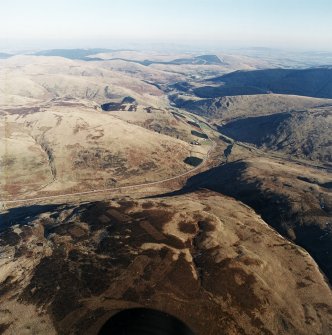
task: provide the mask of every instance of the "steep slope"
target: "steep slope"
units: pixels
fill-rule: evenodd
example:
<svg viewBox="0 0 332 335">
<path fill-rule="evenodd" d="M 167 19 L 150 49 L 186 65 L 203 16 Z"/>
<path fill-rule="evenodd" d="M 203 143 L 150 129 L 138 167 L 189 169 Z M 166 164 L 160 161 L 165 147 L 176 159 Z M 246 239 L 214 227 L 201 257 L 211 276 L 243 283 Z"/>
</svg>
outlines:
<svg viewBox="0 0 332 335">
<path fill-rule="evenodd" d="M 226 122 L 235 119 L 246 117 L 260 116 L 295 111 L 300 111 L 315 107 L 328 106 L 332 106 L 332 100 L 289 95 L 268 94 L 265 95 L 231 96 L 213 99 L 206 99 L 198 100 L 197 105 L 202 104 L 200 115 L 205 116 L 215 122 Z"/>
<path fill-rule="evenodd" d="M 223 85 L 215 87 L 213 86 L 204 86 L 195 90 L 196 95 L 203 98 L 210 98 L 225 95 L 251 94 L 255 90 L 260 90 L 268 92 L 316 97 L 325 98 L 332 98 L 332 68 L 311 68 L 309 69 L 272 69 L 248 71 L 237 71 L 219 77 L 208 79 L 213 83 L 223 83 Z M 223 93 L 227 88 L 227 94 Z M 240 90 L 242 93 L 236 93 Z M 247 89 L 247 93 L 243 93 Z M 234 92 L 229 92 L 234 89 Z"/>
<path fill-rule="evenodd" d="M 319 161 L 325 163 L 331 163 L 331 143 L 330 138 L 332 123 L 332 100 L 307 97 L 267 94 L 269 95 L 236 96 L 211 99 L 194 99 L 190 96 L 178 95 L 170 96 L 171 100 L 179 107 L 206 118 L 217 127 L 221 133 L 237 141 L 246 142 L 264 149 L 281 152 L 299 158 Z"/>
<path fill-rule="evenodd" d="M 29 331 L 35 334 L 95 334 L 109 317 L 120 310 L 140 306 L 163 310 L 183 320 L 196 334 L 216 335 L 247 334 L 257 335 L 296 334 L 306 335 L 331 333 L 332 327 L 332 297 L 331 292 L 317 266 L 305 251 L 282 238 L 249 208 L 229 198 L 207 192 L 199 192 L 187 196 L 150 200 L 115 199 L 110 202 L 59 205 L 51 207 L 13 209 L 0 217 L 6 223 L 9 216 L 11 227 L 2 230 L 0 239 L 3 257 L 0 264 L 1 294 L 0 298 L 1 328 L 4 335 Z M 19 310 L 20 318 L 15 317 Z"/>
<path fill-rule="evenodd" d="M 310 109 L 306 111 L 282 113 L 264 116 L 242 118 L 238 120 L 228 122 L 227 124 L 219 127 L 220 132 L 238 141 L 250 143 L 274 151 L 281 151 L 296 157 L 312 160 L 317 160 L 326 163 L 332 163 L 332 144 L 331 140 L 332 118 L 332 107 L 324 107 L 317 109 Z"/>
<path fill-rule="evenodd" d="M 52 50 L 44 56 L 16 56 L 0 61 L 0 198 L 6 200 L 0 206 L 0 334 L 96 334 L 105 321 L 120 310 L 136 307 L 146 307 L 168 312 L 183 321 L 198 335 L 319 335 L 332 333 L 332 246 L 331 150 L 332 100 L 283 94 L 288 92 L 322 95 L 329 91 L 331 69 L 287 70 L 242 71 L 210 79 L 231 70 L 267 67 L 267 62 L 242 56 L 152 53 L 134 51 L 76 50 Z M 210 167 L 215 167 L 189 179 L 184 190 L 171 192 L 185 183 L 187 177 Z M 191 168 L 204 159 L 205 164 L 198 171 Z M 17 199 L 29 199 L 27 207 L 21 207 Z M 250 94 L 254 95 L 220 96 L 226 94 Z M 194 115 L 178 109 L 173 105 L 199 115 Z M 183 174 L 180 178 L 159 182 Z"/>
<path fill-rule="evenodd" d="M 238 118 L 252 116 L 266 115 L 297 110 L 303 110 L 308 108 L 332 105 L 332 100 L 289 95 L 269 94 L 240 95 L 236 96 L 229 96 L 207 99 L 198 98 L 193 96 L 192 92 L 188 92 L 189 88 L 185 93 L 185 95 L 181 92 L 170 94 L 169 98 L 171 102 L 179 108 L 183 108 L 196 114 L 206 117 L 212 121 L 217 122 L 227 121 Z"/>
<path fill-rule="evenodd" d="M 0 116 L 0 121 L 3 139 L 0 144 L 1 152 L 0 160 L 2 172 L 5 177 L 1 181 L 1 192 L 3 196 L 10 196 L 14 197 L 22 193 L 40 190 L 45 193 L 112 187 L 158 180 L 182 173 L 191 168 L 183 162 L 186 157 L 190 155 L 190 146 L 186 142 L 133 125 L 114 117 L 109 113 L 102 112 L 97 106 L 88 102 L 76 100 L 63 100 L 59 99 L 31 109 L 17 108 L 4 110 Z"/>
<path fill-rule="evenodd" d="M 212 169 L 189 179 L 186 191 L 198 188 L 207 188 L 233 197 L 247 204 L 260 214 L 266 222 L 275 228 L 282 234 L 308 250 L 332 283 L 332 227 L 330 219 L 332 213 L 331 180 L 330 175 L 327 171 L 310 168 L 303 165 L 268 158 L 256 157 L 239 160 L 232 161 L 232 154 L 229 158 L 230 163 Z"/>
</svg>

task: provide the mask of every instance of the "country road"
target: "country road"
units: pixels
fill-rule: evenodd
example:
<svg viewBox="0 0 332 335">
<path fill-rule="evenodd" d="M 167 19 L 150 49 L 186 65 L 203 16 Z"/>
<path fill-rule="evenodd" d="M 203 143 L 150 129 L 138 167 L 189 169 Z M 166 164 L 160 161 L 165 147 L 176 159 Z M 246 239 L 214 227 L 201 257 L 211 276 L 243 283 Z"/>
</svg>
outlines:
<svg viewBox="0 0 332 335">
<path fill-rule="evenodd" d="M 201 163 L 197 166 L 185 172 L 178 175 L 157 181 L 150 182 L 139 184 L 109 188 L 97 189 L 87 191 L 79 192 L 67 193 L 55 195 L 45 196 L 29 198 L 22 198 L 7 200 L 0 199 L 0 204 L 2 208 L 6 208 L 7 204 L 21 203 L 32 202 L 30 201 L 37 202 L 47 200 L 51 200 L 61 198 L 67 198 L 80 196 L 85 195 L 103 193 L 109 192 L 120 191 L 131 189 L 153 186 L 159 185 L 167 182 L 174 181 L 191 174 L 201 169 L 207 162 L 209 158 L 211 153 L 216 147 L 217 143 L 210 138 L 200 127 L 201 131 L 206 135 L 211 143 L 211 145 L 206 155 Z M 198 122 L 197 118 L 195 121 Z"/>
</svg>

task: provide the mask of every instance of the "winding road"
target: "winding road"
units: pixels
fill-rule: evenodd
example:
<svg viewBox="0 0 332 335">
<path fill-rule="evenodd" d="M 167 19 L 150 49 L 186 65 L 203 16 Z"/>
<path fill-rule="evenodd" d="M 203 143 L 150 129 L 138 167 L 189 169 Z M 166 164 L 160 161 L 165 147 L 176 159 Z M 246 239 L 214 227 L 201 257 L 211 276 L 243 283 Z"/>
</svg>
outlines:
<svg viewBox="0 0 332 335">
<path fill-rule="evenodd" d="M 167 182 L 174 181 L 191 174 L 201 169 L 207 163 L 212 151 L 216 148 L 217 143 L 210 138 L 200 127 L 201 131 L 206 135 L 211 143 L 211 145 L 206 155 L 201 163 L 197 166 L 192 169 L 178 175 L 168 178 L 162 180 L 132 185 L 115 187 L 109 188 L 97 189 L 86 191 L 81 192 L 67 193 L 55 195 L 37 197 L 29 198 L 21 198 L 9 200 L 4 200 L 0 199 L 1 208 L 6 209 L 6 204 L 15 204 L 31 202 L 36 202 L 61 198 L 68 198 L 86 195 L 110 192 L 127 190 L 132 189 L 146 187 L 159 185 Z M 194 121 L 199 123 L 199 120 L 195 119 Z"/>
</svg>

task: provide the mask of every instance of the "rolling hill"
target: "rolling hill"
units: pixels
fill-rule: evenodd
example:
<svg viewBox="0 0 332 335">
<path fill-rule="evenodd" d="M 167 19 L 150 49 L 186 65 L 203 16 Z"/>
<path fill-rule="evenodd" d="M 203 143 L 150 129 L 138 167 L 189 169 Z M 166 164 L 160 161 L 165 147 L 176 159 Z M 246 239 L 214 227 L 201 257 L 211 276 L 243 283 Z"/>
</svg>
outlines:
<svg viewBox="0 0 332 335">
<path fill-rule="evenodd" d="M 331 140 L 332 118 L 332 107 L 321 107 L 323 108 L 311 109 L 304 111 L 280 113 L 262 116 L 251 116 L 232 121 L 218 128 L 222 134 L 228 136 L 237 141 L 254 144 L 258 147 L 265 148 L 274 151 L 281 151 L 289 155 L 301 158 L 328 163 L 332 163 L 332 144 Z"/>
<path fill-rule="evenodd" d="M 331 68 L 293 69 L 270 69 L 278 65 L 277 60 L 204 52 L 197 53 L 145 52 L 133 50 L 73 49 L 41 51 L 34 55 L 17 55 L 0 61 L 0 287 L 0 333 L 5 335 L 20 334 L 96 334 L 102 325 L 117 312 L 137 307 L 157 309 L 177 317 L 197 334 L 224 335 L 319 335 L 332 333 L 332 267 L 331 131 L 332 123 L 332 99 L 329 100 Z M 289 64 L 301 64 L 301 58 Z"/>
<path fill-rule="evenodd" d="M 332 68 L 326 67 L 321 68 L 299 69 L 272 69 L 248 71 L 236 71 L 222 76 L 209 79 L 206 81 L 215 84 L 221 83 L 221 86 L 202 86 L 193 91 L 199 98 L 213 98 L 228 95 L 228 96 L 249 94 L 268 93 L 288 94 L 295 95 L 308 96 L 322 98 L 332 98 Z"/>
<path fill-rule="evenodd" d="M 332 281 L 332 227 L 329 219 L 332 213 L 331 180 L 329 172 L 278 159 L 251 156 L 240 160 L 234 152 L 234 160 L 230 154 L 228 164 L 224 164 L 189 179 L 187 185 L 182 192 L 188 192 L 200 188 L 204 188 L 225 194 L 245 203 L 259 213 L 266 222 L 286 237 L 300 245 L 310 252 L 330 281 Z"/>
<path fill-rule="evenodd" d="M 138 200 L 127 198 L 118 198 L 111 201 L 45 206 L 24 209 L 29 218 L 25 217 L 22 209 L 14 209 L 0 217 L 5 223 L 9 217 L 11 226 L 1 230 L 0 244 L 3 256 L 0 265 L 1 294 L 0 299 L 0 326 L 4 334 L 12 333 L 21 334 L 28 330 L 36 334 L 96 334 L 106 320 L 120 310 L 141 306 L 162 310 L 183 320 L 196 334 L 302 334 L 329 333 L 331 329 L 332 294 L 317 266 L 307 252 L 283 238 L 267 225 L 254 211 L 230 198 L 205 191 L 179 197 Z"/>
<path fill-rule="evenodd" d="M 0 116 L 0 122 L 2 138 L 0 149 L 0 160 L 3 177 L 1 181 L 1 192 L 4 197 L 16 197 L 22 194 L 34 193 L 67 192 L 71 190 L 81 190 L 111 187 L 163 179 L 184 172 L 191 168 L 183 162 L 186 157 L 190 156 L 190 148 L 187 142 L 134 125 L 113 116 L 100 110 L 98 106 L 89 102 L 72 99 L 66 100 L 56 99 L 31 109 L 21 108 L 5 109 Z"/>
<path fill-rule="evenodd" d="M 42 102 L 55 98 L 74 98 L 90 100 L 100 104 L 112 101 L 121 101 L 124 97 L 129 96 L 134 97 L 141 105 L 158 107 L 167 105 L 167 101 L 162 91 L 155 86 L 143 80 L 129 76 L 122 72 L 106 69 L 99 65 L 99 62 L 85 62 L 77 60 L 66 59 L 62 57 L 28 56 L 15 56 L 1 62 L 0 67 L 1 76 L 5 79 L 0 83 L 0 98 L 1 105 L 25 105 L 29 103 L 29 99 L 33 104 L 37 101 Z"/>
</svg>

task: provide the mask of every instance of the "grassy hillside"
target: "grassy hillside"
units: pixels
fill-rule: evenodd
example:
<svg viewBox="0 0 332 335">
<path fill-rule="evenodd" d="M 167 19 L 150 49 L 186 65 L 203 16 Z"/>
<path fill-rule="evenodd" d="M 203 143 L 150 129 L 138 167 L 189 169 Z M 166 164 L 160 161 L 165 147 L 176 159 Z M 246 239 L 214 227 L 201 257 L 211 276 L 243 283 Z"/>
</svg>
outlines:
<svg viewBox="0 0 332 335">
<path fill-rule="evenodd" d="M 14 109 L 8 109 L 0 115 L 0 124 L 3 136 L 0 146 L 0 161 L 3 177 L 0 184 L 2 197 L 14 197 L 34 191 L 39 193 L 58 192 L 63 193 L 67 191 L 103 188 L 163 179 L 184 172 L 189 169 L 183 161 L 190 153 L 189 144 L 179 139 L 142 128 L 116 118 L 109 113 L 102 112 L 97 106 L 87 102 L 76 100 L 63 100 L 59 99 L 42 105 L 33 109 L 18 108 Z"/>
<path fill-rule="evenodd" d="M 259 147 L 263 147 L 275 151 L 281 151 L 294 156 L 311 160 L 316 160 L 328 163 L 332 163 L 332 144 L 331 139 L 332 117 L 332 108 L 323 107 L 319 109 L 310 109 L 305 111 L 281 113 L 270 115 L 244 118 L 229 122 L 225 125 L 219 127 L 219 130 L 224 134 L 238 141 L 251 143 Z"/>
<path fill-rule="evenodd" d="M 205 86 L 198 88 L 194 91 L 197 96 L 204 98 L 209 98 L 228 95 L 251 94 L 255 90 L 283 94 L 287 94 L 325 98 L 332 98 L 332 68 L 325 68 L 295 69 L 272 69 L 248 71 L 237 71 L 222 76 L 209 79 L 208 81 L 215 84 L 222 83 L 222 86 Z"/>
<path fill-rule="evenodd" d="M 301 165 L 283 161 L 257 157 L 253 157 L 240 160 L 235 157 L 234 163 L 229 156 L 230 162 L 193 177 L 188 182 L 188 190 L 199 188 L 207 188 L 233 197 L 245 203 L 261 215 L 265 221 L 276 229 L 282 234 L 305 248 L 313 256 L 332 283 L 332 227 L 329 222 L 332 212 L 331 183 L 330 174 L 322 170 L 317 170 Z"/>
<path fill-rule="evenodd" d="M 16 217 L 22 222 L 27 222 L 20 209 L 14 209 L 0 217 L 4 222 L 9 216 L 11 225 L 1 230 L 0 246 L 4 257 L 0 265 L 1 294 L 0 299 L 0 325 L 10 333 L 21 334 L 28 329 L 35 334 L 78 334 L 95 335 L 106 320 L 120 310 L 140 306 L 144 306 L 168 312 L 182 320 L 197 334 L 215 335 L 220 334 L 328 334 L 330 330 L 332 299 L 331 291 L 319 269 L 307 252 L 283 238 L 272 229 L 252 210 L 235 200 L 211 192 L 201 191 L 190 195 L 157 199 L 147 199 L 115 198 L 109 201 L 26 208 L 29 225 L 19 226 Z"/>
</svg>

